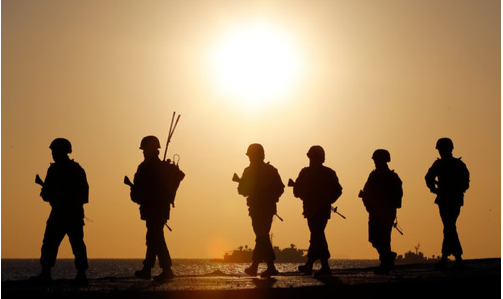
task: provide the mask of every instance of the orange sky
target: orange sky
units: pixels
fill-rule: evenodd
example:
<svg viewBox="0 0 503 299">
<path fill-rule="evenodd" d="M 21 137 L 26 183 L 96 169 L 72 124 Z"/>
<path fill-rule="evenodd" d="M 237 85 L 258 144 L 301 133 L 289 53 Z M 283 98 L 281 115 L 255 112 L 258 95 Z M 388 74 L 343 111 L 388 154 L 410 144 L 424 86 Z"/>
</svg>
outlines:
<svg viewBox="0 0 503 299">
<path fill-rule="evenodd" d="M 38 258 L 50 206 L 39 198 L 40 189 L 33 181 L 37 173 L 44 177 L 52 160 L 48 146 L 55 137 L 66 137 L 74 144 L 71 156 L 85 168 L 90 186 L 90 202 L 86 207 L 85 239 L 89 258 L 143 258 L 145 249 L 145 223 L 139 219 L 138 207 L 129 200 L 129 188 L 122 184 L 123 175 L 133 176 L 143 157 L 138 147 L 143 136 L 156 135 L 165 143 L 173 110 L 182 115 L 169 148 L 169 155 L 178 154 L 186 177 L 180 187 L 170 222 L 173 231 L 165 234 L 173 258 L 215 258 L 243 244 L 253 247 L 254 237 L 244 198 L 238 195 L 231 174 L 240 174 L 249 163 L 245 153 L 249 143 L 263 143 L 267 160 L 277 168 L 285 184 L 309 163 L 305 152 L 315 143 L 325 148 L 327 165 L 336 171 L 344 190 L 336 205 L 346 220 L 334 215 L 325 230 L 333 258 L 378 258 L 367 239 L 367 213 L 357 195 L 374 166 L 370 156 L 376 148 L 387 148 L 391 154 L 390 167 L 398 173 L 404 184 L 403 208 L 397 214 L 405 235 L 392 234 L 392 248 L 401 255 L 420 243 L 422 251 L 428 256 L 441 254 L 442 226 L 434 197 L 425 186 L 424 175 L 438 155 L 434 147 L 437 139 L 446 135 L 454 140 L 454 156 L 462 156 L 470 171 L 471 182 L 457 226 L 466 258 L 500 257 L 501 247 L 501 48 L 500 1 L 443 0 L 411 1 L 102 1 L 47 1 L 3 0 L 2 5 L 2 171 L 1 190 L 2 258 Z M 274 246 L 308 248 L 309 233 L 300 202 L 287 187 L 277 209 L 284 222 L 274 221 L 272 230 Z M 215 54 L 223 48 L 232 32 L 244 38 L 245 50 L 237 61 L 214 63 Z M 245 64 L 235 70 L 237 79 L 256 71 L 253 85 L 231 91 L 221 88 L 231 80 L 221 76 L 221 70 L 248 59 L 257 63 Z M 273 37 L 256 48 L 246 44 L 249 28 L 261 23 Z M 283 82 L 274 80 L 292 75 L 293 70 L 275 73 L 279 60 L 288 57 L 287 67 L 297 64 L 294 76 Z M 65 238 L 58 257 L 73 257 Z M 284 83 L 281 92 L 264 93 L 267 82 L 274 88 Z M 259 51 L 266 51 L 270 61 L 258 55 Z M 279 56 L 270 55 L 276 48 Z"/>
</svg>

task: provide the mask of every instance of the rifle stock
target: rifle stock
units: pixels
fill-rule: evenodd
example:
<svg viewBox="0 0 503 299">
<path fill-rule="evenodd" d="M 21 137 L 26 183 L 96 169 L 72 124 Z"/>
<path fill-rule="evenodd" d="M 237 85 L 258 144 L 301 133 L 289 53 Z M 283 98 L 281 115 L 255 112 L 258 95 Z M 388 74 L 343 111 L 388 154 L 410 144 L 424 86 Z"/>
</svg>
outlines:
<svg viewBox="0 0 503 299">
<path fill-rule="evenodd" d="M 239 183 L 241 179 L 239 177 L 235 172 L 232 178 L 232 181 L 235 182 Z"/>
<path fill-rule="evenodd" d="M 288 181 L 288 184 L 286 184 L 290 187 L 294 187 L 295 186 L 295 182 L 290 178 Z"/>
<path fill-rule="evenodd" d="M 133 184 L 128 177 L 129 176 L 125 176 L 124 179 L 124 184 L 129 185 L 127 186 L 132 187 L 134 186 Z"/>
<path fill-rule="evenodd" d="M 44 183 L 38 174 L 37 174 L 35 179 L 35 183 L 43 187 L 44 185 Z"/>
</svg>

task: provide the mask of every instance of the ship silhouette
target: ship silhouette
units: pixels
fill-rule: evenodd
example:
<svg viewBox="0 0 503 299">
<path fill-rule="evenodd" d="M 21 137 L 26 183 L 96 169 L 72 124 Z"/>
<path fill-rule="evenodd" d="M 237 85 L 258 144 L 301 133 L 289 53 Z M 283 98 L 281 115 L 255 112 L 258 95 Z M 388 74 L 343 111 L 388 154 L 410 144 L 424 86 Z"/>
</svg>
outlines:
<svg viewBox="0 0 503 299">
<path fill-rule="evenodd" d="M 289 247 L 281 249 L 277 246 L 273 247 L 276 258 L 274 263 L 303 263 L 307 261 L 307 255 L 306 257 L 307 250 L 303 249 L 298 249 L 293 243 Z M 230 252 L 225 253 L 222 260 L 218 260 L 223 262 L 244 263 L 248 263 L 252 261 L 253 250 L 245 245 L 246 246 L 241 246 L 234 250 Z"/>
<path fill-rule="evenodd" d="M 405 253 L 402 257 L 402 255 L 398 255 L 395 262 L 397 264 L 414 264 L 427 263 L 431 263 L 438 262 L 440 257 L 437 257 L 433 256 L 429 258 L 425 256 L 424 255 L 423 253 L 419 251 L 420 246 L 420 242 L 418 245 L 414 246 L 415 252 L 410 251 Z"/>
</svg>

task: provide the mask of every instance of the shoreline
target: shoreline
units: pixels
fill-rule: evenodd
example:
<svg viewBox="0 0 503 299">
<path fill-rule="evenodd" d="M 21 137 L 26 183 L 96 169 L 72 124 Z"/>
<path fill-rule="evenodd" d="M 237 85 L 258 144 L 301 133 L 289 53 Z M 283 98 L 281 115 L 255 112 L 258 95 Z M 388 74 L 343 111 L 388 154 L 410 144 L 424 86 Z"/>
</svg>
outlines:
<svg viewBox="0 0 503 299">
<path fill-rule="evenodd" d="M 485 297 L 501 296 L 501 258 L 487 259 L 465 260 L 466 269 L 460 272 L 444 271 L 437 271 L 432 263 L 420 264 L 398 265 L 387 275 L 373 274 L 374 268 L 332 269 L 332 276 L 318 278 L 294 272 L 282 273 L 271 278 L 252 277 L 242 274 L 211 273 L 206 275 L 180 276 L 166 283 L 158 283 L 151 280 L 143 280 L 132 277 L 106 277 L 89 280 L 89 285 L 77 287 L 71 279 L 55 280 L 50 286 L 36 285 L 26 280 L 10 281 L 2 281 L 2 294 L 8 298 L 16 296 L 31 296 L 57 298 L 138 298 L 178 298 L 182 299 L 205 298 L 268 298 L 281 299 L 312 298 L 318 296 L 336 296 L 340 298 L 361 297 L 389 296 L 395 294 L 402 297 L 413 298 L 425 297 L 436 298 L 458 296 L 465 296 L 469 293 Z"/>
</svg>

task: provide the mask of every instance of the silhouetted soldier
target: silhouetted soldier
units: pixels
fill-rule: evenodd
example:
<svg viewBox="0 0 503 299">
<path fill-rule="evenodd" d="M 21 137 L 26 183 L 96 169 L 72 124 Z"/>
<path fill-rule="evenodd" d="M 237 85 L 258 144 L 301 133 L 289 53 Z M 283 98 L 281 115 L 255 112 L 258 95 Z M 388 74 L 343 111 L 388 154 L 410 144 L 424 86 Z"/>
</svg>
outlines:
<svg viewBox="0 0 503 299">
<path fill-rule="evenodd" d="M 88 266 L 86 246 L 83 239 L 84 213 L 83 205 L 88 202 L 89 187 L 84 169 L 76 162 L 68 157 L 72 150 L 71 143 L 66 139 L 62 138 L 58 138 L 53 140 L 50 146 L 54 163 L 52 163 L 48 169 L 45 182 L 38 182 L 43 186 L 40 194 L 44 201 L 49 202 L 52 209 L 48 220 L 47 221 L 41 252 L 41 260 L 42 272 L 37 276 L 31 278 L 30 281 L 47 283 L 51 281 L 51 269 L 55 264 L 59 246 L 65 235 L 68 235 L 75 259 L 75 266 L 77 270 L 76 283 L 81 284 L 87 284 L 86 270 Z"/>
<path fill-rule="evenodd" d="M 319 259 L 322 266 L 320 270 L 314 275 L 331 275 L 331 273 L 328 261 L 330 254 L 327 241 L 325 235 L 325 230 L 328 220 L 331 216 L 331 205 L 342 195 L 342 189 L 335 171 L 330 168 L 323 165 L 325 158 L 325 154 L 324 149 L 320 146 L 312 146 L 309 150 L 307 154 L 310 161 L 309 167 L 306 167 L 301 170 L 295 182 L 293 189 L 294 195 L 303 201 L 303 215 L 307 220 L 311 235 L 310 242 L 310 246 L 308 250 L 308 259 L 305 265 L 299 267 L 299 271 L 309 275 L 312 271 L 313 263 Z"/>
<path fill-rule="evenodd" d="M 442 138 L 437 141 L 436 147 L 441 158 L 436 160 L 430 168 L 425 176 L 426 184 L 432 193 L 437 195 L 435 202 L 438 205 L 440 214 L 444 227 L 443 231 L 444 237 L 442 245 L 442 257 L 438 265 L 440 269 L 447 269 L 447 259 L 450 254 L 454 255 L 456 259 L 455 269 L 463 269 L 462 255 L 463 251 L 460 243 L 456 227 L 456 222 L 464 202 L 464 193 L 469 187 L 469 172 L 464 162 L 459 158 L 454 158 L 452 152 L 454 147 L 451 139 L 447 138 Z"/>
<path fill-rule="evenodd" d="M 277 211 L 276 204 L 284 191 L 284 185 L 276 168 L 268 163 L 264 163 L 265 154 L 262 145 L 258 144 L 251 144 L 248 148 L 246 155 L 249 157 L 250 165 L 244 171 L 238 186 L 238 193 L 247 197 L 247 204 L 249 208 L 249 214 L 252 220 L 252 225 L 256 238 L 256 242 L 252 258 L 252 264 L 249 268 L 245 269 L 246 273 L 252 276 L 257 275 L 258 266 L 260 262 L 266 262 L 268 267 L 261 275 L 263 277 L 268 277 L 279 274 L 274 264 L 275 256 L 274 251 L 269 236 L 273 217 Z"/>
<path fill-rule="evenodd" d="M 373 154 L 372 158 L 374 161 L 376 169 L 371 172 L 363 190 L 359 195 L 362 199 L 369 216 L 368 229 L 369 227 L 369 241 L 379 254 L 380 264 L 379 268 L 374 272 L 377 274 L 384 274 L 389 272 L 393 266 L 397 254 L 391 250 L 391 233 L 394 221 L 396 218 L 396 210 L 401 207 L 403 193 L 402 186 L 402 182 L 397 174 L 392 170 L 390 170 L 387 163 L 390 162 L 390 155 L 388 151 L 383 149 L 378 149 Z"/>
<path fill-rule="evenodd" d="M 140 211 L 141 219 L 146 221 L 147 232 L 146 237 L 147 250 L 142 269 L 135 272 L 135 276 L 140 278 L 147 279 L 151 279 L 151 270 L 155 264 L 157 256 L 159 260 L 159 264 L 162 269 L 162 273 L 153 278 L 158 281 L 165 281 L 174 277 L 174 275 L 171 269 L 172 263 L 170 255 L 165 241 L 163 229 L 170 215 L 170 207 L 174 202 L 174 197 L 179 183 L 183 178 L 185 174 L 172 164 L 160 160 L 158 156 L 160 145 L 159 140 L 154 136 L 147 136 L 142 139 L 140 147 L 143 151 L 144 157 L 144 161 L 140 164 L 134 177 L 134 183 L 131 189 L 131 197 L 132 201 L 140 205 Z"/>
</svg>

